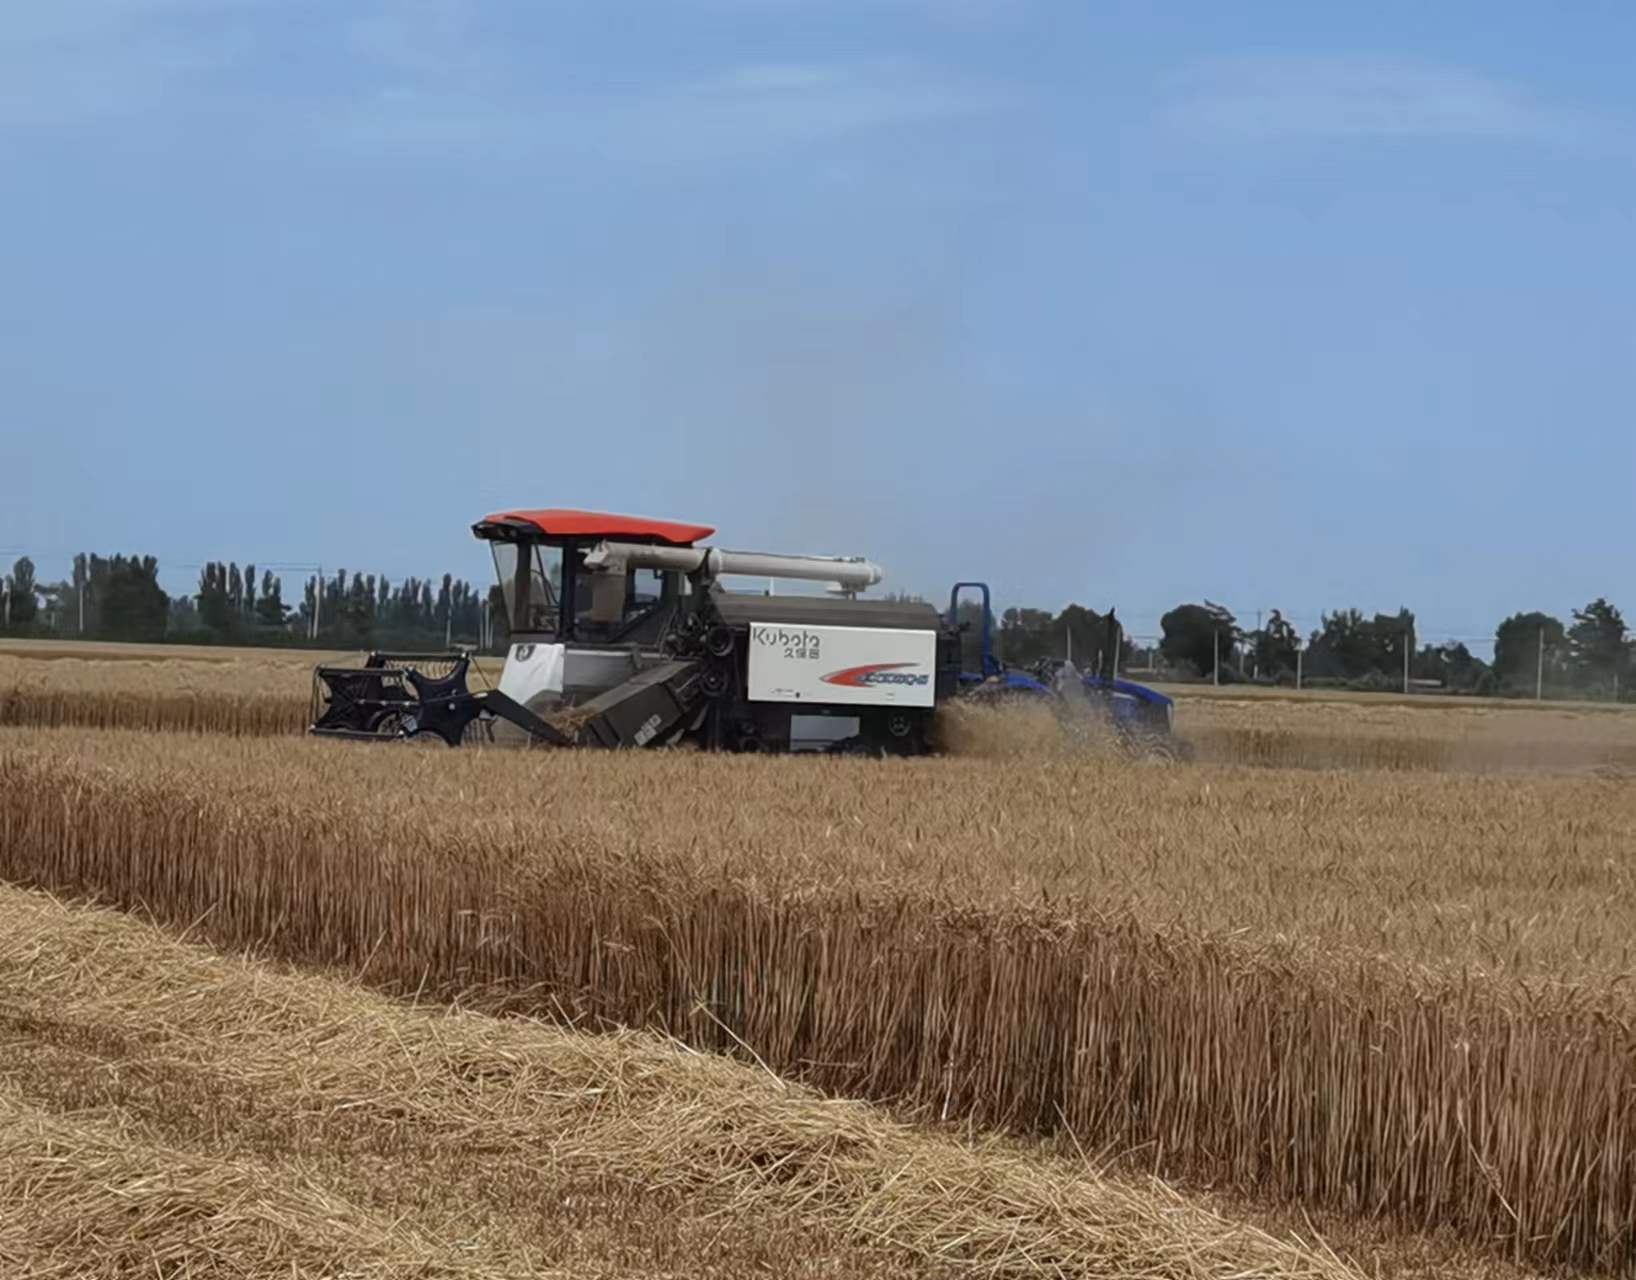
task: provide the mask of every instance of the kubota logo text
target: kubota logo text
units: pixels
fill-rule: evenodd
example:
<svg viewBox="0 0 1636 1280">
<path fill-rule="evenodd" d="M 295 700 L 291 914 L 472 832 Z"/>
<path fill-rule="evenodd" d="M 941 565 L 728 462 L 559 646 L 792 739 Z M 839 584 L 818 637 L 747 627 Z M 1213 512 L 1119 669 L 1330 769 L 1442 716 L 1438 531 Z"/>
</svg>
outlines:
<svg viewBox="0 0 1636 1280">
<path fill-rule="evenodd" d="M 792 631 L 781 628 L 757 627 L 755 634 L 756 642 L 765 646 L 775 647 L 805 648 L 818 646 L 821 638 L 809 631 Z"/>
<path fill-rule="evenodd" d="M 886 685 L 923 686 L 929 684 L 930 676 L 925 673 L 916 673 L 900 669 L 917 665 L 913 663 L 876 663 L 849 667 L 820 677 L 825 682 L 849 688 L 863 688 Z"/>
</svg>

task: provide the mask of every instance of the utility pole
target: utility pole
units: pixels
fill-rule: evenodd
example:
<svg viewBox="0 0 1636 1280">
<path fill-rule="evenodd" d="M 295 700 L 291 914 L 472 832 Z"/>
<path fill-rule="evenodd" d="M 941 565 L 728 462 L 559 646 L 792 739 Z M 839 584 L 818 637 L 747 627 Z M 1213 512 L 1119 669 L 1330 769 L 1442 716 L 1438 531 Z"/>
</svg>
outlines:
<svg viewBox="0 0 1636 1280">
<path fill-rule="evenodd" d="M 1304 649 L 1298 646 L 1297 651 L 1296 690 L 1300 691 L 1302 687 L 1303 675 L 1303 669 Z"/>
<path fill-rule="evenodd" d="M 1536 674 L 1536 701 L 1542 700 L 1543 692 L 1543 675 L 1545 640 L 1545 629 L 1543 625 L 1539 628 L 1538 637 Z"/>
<path fill-rule="evenodd" d="M 1403 638 L 1404 653 L 1403 658 L 1403 692 L 1406 696 L 1410 690 L 1410 665 L 1412 641 L 1410 633 L 1405 632 Z"/>
<path fill-rule="evenodd" d="M 1213 687 L 1219 687 L 1219 671 L 1220 667 L 1219 654 L 1219 629 L 1213 631 L 1213 652 L 1212 683 Z"/>
<path fill-rule="evenodd" d="M 315 581 L 314 604 L 313 614 L 311 622 L 311 640 L 316 642 L 319 636 L 322 595 L 324 587 L 324 577 L 323 568 L 320 564 L 317 569 L 317 575 Z"/>
</svg>

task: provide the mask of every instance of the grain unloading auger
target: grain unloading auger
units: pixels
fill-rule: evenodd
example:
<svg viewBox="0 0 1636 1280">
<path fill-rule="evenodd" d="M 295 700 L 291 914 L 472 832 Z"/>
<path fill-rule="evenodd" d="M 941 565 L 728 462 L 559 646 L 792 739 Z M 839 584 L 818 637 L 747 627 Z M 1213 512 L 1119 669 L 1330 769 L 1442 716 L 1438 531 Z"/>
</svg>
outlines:
<svg viewBox="0 0 1636 1280">
<path fill-rule="evenodd" d="M 1066 706 L 1065 683 L 1007 671 L 991 654 L 987 586 L 957 585 L 946 617 L 926 603 L 860 599 L 858 593 L 881 581 L 880 567 L 864 559 L 737 552 L 697 545 L 715 531 L 708 526 L 562 509 L 497 512 L 472 527 L 492 547 L 512 639 L 497 689 L 471 690 L 469 656 L 372 653 L 362 666 L 322 665 L 315 670 L 312 729 L 315 734 L 371 739 L 435 735 L 451 745 L 476 738 L 565 746 L 638 747 L 688 742 L 711 749 L 919 754 L 928 749 L 930 719 L 939 702 L 962 696 L 1045 697 Z M 1115 727 L 1132 718 L 1115 704 L 1137 705 L 1144 724 L 1169 730 L 1169 699 L 1136 685 L 1140 699 L 1074 672 L 1074 691 L 1108 708 Z M 720 581 L 729 576 L 826 583 L 823 596 L 729 592 Z M 983 626 L 978 637 L 956 619 L 962 592 L 981 590 Z M 980 641 L 972 672 L 962 668 L 972 641 Z"/>
</svg>

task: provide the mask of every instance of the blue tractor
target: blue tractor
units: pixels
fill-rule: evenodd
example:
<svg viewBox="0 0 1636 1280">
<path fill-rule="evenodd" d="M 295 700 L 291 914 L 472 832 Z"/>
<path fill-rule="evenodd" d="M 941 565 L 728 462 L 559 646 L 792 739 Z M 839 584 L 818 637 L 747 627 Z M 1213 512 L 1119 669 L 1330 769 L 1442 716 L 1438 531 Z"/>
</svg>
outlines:
<svg viewBox="0 0 1636 1280">
<path fill-rule="evenodd" d="M 977 704 L 1047 705 L 1068 725 L 1100 722 L 1110 728 L 1121 745 L 1139 755 L 1177 756 L 1179 744 L 1174 732 L 1174 701 L 1162 692 L 1117 676 L 1117 658 L 1123 637 L 1121 627 L 1112 611 L 1108 614 L 1104 639 L 1091 672 L 1083 671 L 1066 658 L 1044 658 L 1025 669 L 1009 667 L 994 654 L 990 589 L 985 582 L 960 582 L 952 588 L 946 622 L 961 637 L 960 697 Z M 962 604 L 976 605 L 980 611 L 974 637 L 972 619 L 960 617 Z"/>
</svg>

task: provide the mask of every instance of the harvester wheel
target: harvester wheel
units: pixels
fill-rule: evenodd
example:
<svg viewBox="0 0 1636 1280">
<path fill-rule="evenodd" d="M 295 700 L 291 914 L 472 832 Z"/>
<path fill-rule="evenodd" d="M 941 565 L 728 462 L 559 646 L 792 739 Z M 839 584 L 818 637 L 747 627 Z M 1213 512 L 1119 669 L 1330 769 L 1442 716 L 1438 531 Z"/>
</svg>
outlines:
<svg viewBox="0 0 1636 1280">
<path fill-rule="evenodd" d="M 913 720 L 907 715 L 898 713 L 890 716 L 887 721 L 887 729 L 891 736 L 898 739 L 908 738 L 913 729 Z"/>
<path fill-rule="evenodd" d="M 1184 745 L 1172 736 L 1160 733 L 1133 734 L 1126 743 L 1133 758 L 1172 763 L 1185 759 Z"/>
<path fill-rule="evenodd" d="M 405 711 L 393 709 L 380 711 L 370 722 L 368 731 L 383 738 L 397 738 L 401 735 L 408 716 Z"/>
<path fill-rule="evenodd" d="M 412 712 L 405 710 L 384 710 L 371 721 L 370 732 L 383 741 L 400 741 L 422 745 L 441 744 L 441 739 L 434 733 L 418 733 L 410 734 L 405 732 L 413 718 Z M 476 727 L 475 721 L 466 731 L 465 741 L 470 742 L 478 740 L 473 737 L 473 731 Z"/>
</svg>

